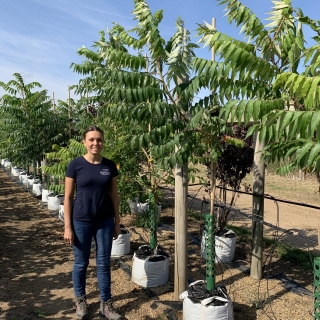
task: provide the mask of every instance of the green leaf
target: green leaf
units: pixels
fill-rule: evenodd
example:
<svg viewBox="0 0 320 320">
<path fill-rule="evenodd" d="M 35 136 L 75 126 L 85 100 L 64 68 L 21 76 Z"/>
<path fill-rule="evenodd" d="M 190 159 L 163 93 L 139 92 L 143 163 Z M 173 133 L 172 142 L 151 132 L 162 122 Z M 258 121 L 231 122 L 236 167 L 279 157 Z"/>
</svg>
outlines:
<svg viewBox="0 0 320 320">
<path fill-rule="evenodd" d="M 254 121 L 257 121 L 259 118 L 260 111 L 260 107 L 261 101 L 259 100 L 255 100 L 253 104 L 253 116 L 252 114 Z"/>
<path fill-rule="evenodd" d="M 319 110 L 315 110 L 317 111 L 313 111 L 315 112 L 313 113 L 312 118 L 310 122 L 310 132 L 312 136 L 316 131 L 316 127 L 317 129 L 320 125 L 320 112 Z"/>
<path fill-rule="evenodd" d="M 291 119 L 292 120 L 294 113 L 290 111 L 287 111 L 286 110 L 285 115 L 282 121 L 278 120 L 278 122 L 280 122 L 279 130 L 280 132 L 284 130 L 290 123 Z"/>
<path fill-rule="evenodd" d="M 300 162 L 304 156 L 306 156 L 312 147 L 314 143 L 312 142 L 307 142 L 298 152 L 296 161 L 298 162 L 296 163 L 300 163 Z"/>
<path fill-rule="evenodd" d="M 320 144 L 318 143 L 316 143 L 316 145 L 315 143 L 311 149 L 308 159 L 307 165 L 309 168 L 314 164 L 315 160 L 319 157 L 320 153 Z"/>
<path fill-rule="evenodd" d="M 313 115 L 313 113 L 309 111 L 305 111 L 307 112 L 304 112 L 301 118 L 300 125 L 300 133 L 302 137 L 304 137 L 306 132 L 306 130 L 310 123 L 311 118 Z"/>
<path fill-rule="evenodd" d="M 237 119 L 240 126 L 242 121 L 243 121 L 243 117 L 245 109 L 247 102 L 248 101 L 243 100 L 241 101 L 240 102 L 237 107 Z"/>
<path fill-rule="evenodd" d="M 251 100 L 249 100 L 246 105 L 246 107 L 244 113 L 244 124 L 246 125 L 252 120 L 253 116 L 253 112 L 254 102 Z"/>
</svg>

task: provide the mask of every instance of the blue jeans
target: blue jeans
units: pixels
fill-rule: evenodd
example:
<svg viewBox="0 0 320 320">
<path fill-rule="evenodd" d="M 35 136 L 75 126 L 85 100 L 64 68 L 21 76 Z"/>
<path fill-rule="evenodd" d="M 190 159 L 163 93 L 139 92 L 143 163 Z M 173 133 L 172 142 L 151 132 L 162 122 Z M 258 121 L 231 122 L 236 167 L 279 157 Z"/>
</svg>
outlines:
<svg viewBox="0 0 320 320">
<path fill-rule="evenodd" d="M 73 247 L 74 251 L 74 264 L 72 273 L 72 277 L 75 295 L 77 297 L 86 295 L 86 272 L 89 262 L 92 238 L 94 238 L 96 246 L 96 261 L 98 284 L 100 291 L 100 295 L 102 302 L 111 299 L 111 283 L 110 260 L 114 229 L 114 218 L 112 217 L 106 220 L 98 222 L 88 222 L 73 220 L 74 238 L 74 243 Z"/>
</svg>

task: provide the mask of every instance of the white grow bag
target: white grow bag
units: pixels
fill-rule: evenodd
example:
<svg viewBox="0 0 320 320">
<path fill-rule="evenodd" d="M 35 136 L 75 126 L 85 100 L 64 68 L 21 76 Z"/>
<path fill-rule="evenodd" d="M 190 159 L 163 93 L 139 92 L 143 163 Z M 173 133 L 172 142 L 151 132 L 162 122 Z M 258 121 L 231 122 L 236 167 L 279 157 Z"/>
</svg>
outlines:
<svg viewBox="0 0 320 320">
<path fill-rule="evenodd" d="M 149 209 L 149 205 L 146 201 L 146 203 L 141 203 L 140 204 L 138 196 L 137 198 L 136 196 L 135 201 L 133 201 L 127 200 L 129 206 L 131 211 L 131 213 L 137 214 L 140 213 L 147 211 Z"/>
<path fill-rule="evenodd" d="M 58 219 L 62 221 L 64 221 L 64 205 L 62 204 L 60 205 L 59 206 L 59 210 Z"/>
<path fill-rule="evenodd" d="M 137 214 L 142 213 L 149 210 L 149 204 L 148 202 L 144 203 L 140 203 L 138 198 L 135 198 L 135 201 L 126 200 L 130 208 L 131 212 L 132 213 Z M 160 217 L 161 214 L 161 204 L 158 204 L 157 207 L 157 212 Z"/>
<path fill-rule="evenodd" d="M 18 177 L 20 174 L 20 172 L 21 168 L 15 167 L 13 167 L 11 171 L 11 172 L 14 177 Z"/>
<path fill-rule="evenodd" d="M 34 193 L 37 196 L 43 195 L 42 194 L 43 185 L 40 183 L 33 183 L 32 188 L 33 195 Z"/>
<path fill-rule="evenodd" d="M 118 237 L 117 239 L 113 240 L 112 247 L 111 256 L 117 257 L 115 256 L 121 256 L 126 255 L 130 253 L 130 234 L 125 228 L 121 228 L 121 233 Z"/>
<path fill-rule="evenodd" d="M 28 174 L 26 172 L 26 170 L 25 172 L 22 168 L 19 172 L 19 181 L 22 182 L 23 182 L 23 176 Z"/>
<path fill-rule="evenodd" d="M 137 257 L 135 252 L 133 258 L 132 272 L 132 276 L 131 280 L 137 284 L 144 288 L 155 287 L 160 286 L 166 284 L 169 278 L 169 257 L 163 255 L 159 255 L 149 256 L 144 260 Z M 153 261 L 153 259 L 158 260 L 160 261 Z"/>
<path fill-rule="evenodd" d="M 192 301 L 188 296 L 188 290 L 180 294 L 180 299 L 183 299 L 183 320 L 234 320 L 233 308 L 231 300 L 228 297 L 214 296 L 201 300 L 201 303 Z M 209 304 L 214 300 L 218 300 L 223 303 L 215 306 Z M 203 280 L 199 280 L 190 284 L 191 286 L 199 282 L 204 282 Z"/>
<path fill-rule="evenodd" d="M 28 182 L 28 175 L 27 174 L 24 174 L 20 175 L 20 180 L 23 184 L 27 184 Z"/>
<path fill-rule="evenodd" d="M 233 261 L 235 252 L 236 244 L 236 235 L 232 230 L 228 230 L 224 235 L 220 236 L 215 236 L 215 262 L 228 263 L 232 261 Z M 206 259 L 206 232 L 204 231 L 202 236 L 201 247 L 201 256 Z"/>
<path fill-rule="evenodd" d="M 28 188 L 32 188 L 32 187 L 34 183 L 34 178 L 29 178 L 28 176 L 27 182 L 27 186 Z"/>
<path fill-rule="evenodd" d="M 51 196 L 49 194 L 48 199 L 48 210 L 51 211 L 59 211 L 59 206 L 63 203 L 64 197 L 63 195 Z"/>
<path fill-rule="evenodd" d="M 11 168 L 11 162 L 9 161 L 5 161 L 4 166 L 6 168 Z"/>
<path fill-rule="evenodd" d="M 41 201 L 45 203 L 49 202 L 48 201 L 48 197 L 49 193 L 48 189 L 42 189 L 42 197 Z"/>
</svg>

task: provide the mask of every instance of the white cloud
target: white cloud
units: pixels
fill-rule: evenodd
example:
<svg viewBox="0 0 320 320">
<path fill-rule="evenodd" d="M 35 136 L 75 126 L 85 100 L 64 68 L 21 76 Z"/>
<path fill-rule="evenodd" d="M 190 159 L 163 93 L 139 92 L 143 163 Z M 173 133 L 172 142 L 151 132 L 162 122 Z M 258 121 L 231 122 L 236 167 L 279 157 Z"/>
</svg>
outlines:
<svg viewBox="0 0 320 320">
<path fill-rule="evenodd" d="M 82 7 L 87 10 L 88 10 L 99 13 L 100 14 L 106 14 L 106 15 L 115 17 L 123 19 L 132 21 L 133 19 L 133 15 L 131 15 L 129 11 L 127 15 L 124 15 L 117 12 L 114 12 L 110 10 L 104 10 L 96 7 L 86 6 L 88 5 L 83 5 Z"/>
<path fill-rule="evenodd" d="M 79 0 L 75 1 L 62 2 L 61 0 L 50 1 L 36 0 L 30 0 L 33 2 L 44 7 L 62 12 L 64 15 L 69 16 L 73 19 L 83 24 L 86 24 L 99 30 L 107 28 L 107 24 L 111 24 L 112 21 L 108 21 L 105 16 L 112 16 L 127 20 L 132 20 L 132 16 L 130 14 L 130 10 L 127 11 L 128 15 L 124 15 L 120 13 L 116 9 L 112 7 L 111 2 L 107 1 L 103 1 L 101 7 L 97 6 L 96 7 L 88 6 L 86 1 Z M 87 11 L 89 10 L 96 13 L 96 15 L 93 15 Z M 100 9 L 103 7 L 105 9 Z"/>
<path fill-rule="evenodd" d="M 33 37 L 17 33 L 11 33 L 1 30 L 0 31 L 0 53 L 6 57 L 7 62 L 12 61 L 22 61 L 30 63 L 40 63 L 53 61 L 55 59 L 60 58 L 55 55 L 53 58 L 52 52 L 59 53 L 59 46 L 54 42 Z"/>
</svg>

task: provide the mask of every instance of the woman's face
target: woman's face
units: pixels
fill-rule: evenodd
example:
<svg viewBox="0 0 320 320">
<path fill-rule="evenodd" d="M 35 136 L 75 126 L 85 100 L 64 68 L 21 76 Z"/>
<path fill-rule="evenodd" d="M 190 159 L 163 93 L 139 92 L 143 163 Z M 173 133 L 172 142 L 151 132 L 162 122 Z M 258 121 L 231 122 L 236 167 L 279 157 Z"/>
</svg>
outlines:
<svg viewBox="0 0 320 320">
<path fill-rule="evenodd" d="M 103 144 L 103 135 L 98 131 L 88 131 L 83 142 L 86 148 L 87 152 L 88 153 L 94 155 L 100 155 L 101 150 L 102 152 Z"/>
</svg>

